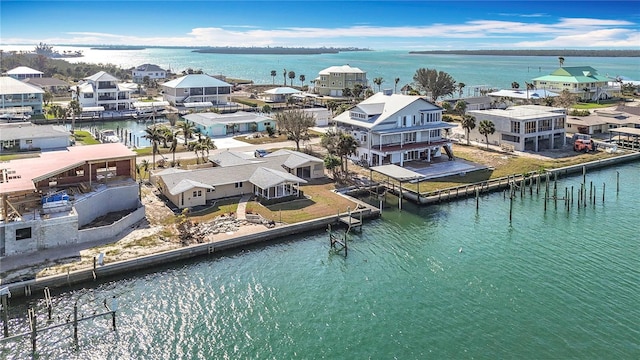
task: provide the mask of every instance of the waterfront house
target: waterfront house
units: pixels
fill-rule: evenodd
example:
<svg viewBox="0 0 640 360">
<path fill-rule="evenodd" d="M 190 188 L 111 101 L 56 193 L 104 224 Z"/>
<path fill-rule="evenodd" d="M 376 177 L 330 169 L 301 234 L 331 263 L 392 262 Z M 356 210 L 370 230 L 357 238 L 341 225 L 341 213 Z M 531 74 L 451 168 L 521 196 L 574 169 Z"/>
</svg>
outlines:
<svg viewBox="0 0 640 360">
<path fill-rule="evenodd" d="M 8 76 L 18 80 L 22 80 L 32 78 L 40 78 L 44 77 L 44 73 L 38 70 L 25 66 L 19 66 L 7 71 L 6 73 Z"/>
<path fill-rule="evenodd" d="M 167 71 L 154 64 L 142 64 L 133 68 L 132 73 L 132 78 L 135 83 L 143 83 L 146 78 L 152 81 L 157 80 L 163 80 L 167 78 Z"/>
<path fill-rule="evenodd" d="M 0 153 L 38 150 L 42 151 L 59 150 L 70 146 L 70 133 L 63 126 L 51 125 L 36 125 L 29 122 L 19 122 L 17 123 L 10 123 L 0 124 Z"/>
<path fill-rule="evenodd" d="M 313 83 L 313 93 L 325 96 L 331 96 L 342 97 L 343 89 L 348 88 L 353 89 L 356 84 L 360 84 L 365 89 L 368 85 L 366 72 L 356 67 L 352 67 L 348 65 L 344 65 L 340 66 L 332 66 L 320 71 L 318 76 Z"/>
<path fill-rule="evenodd" d="M 239 111 L 234 113 L 221 114 L 210 112 L 198 113 L 194 113 L 183 116 L 184 119 L 194 124 L 198 132 L 209 137 L 222 136 L 238 133 L 255 132 L 263 132 L 270 126 L 275 129 L 276 125 L 275 121 L 271 118 L 259 113 L 255 113 Z"/>
<path fill-rule="evenodd" d="M 112 238 L 144 217 L 144 209 L 139 200 L 139 187 L 135 180 L 135 153 L 122 144 L 114 143 L 71 147 L 61 151 L 43 152 L 36 158 L 10 160 L 0 164 L 0 256 L 22 254 L 59 246 Z M 102 215 L 129 210 L 129 214 L 112 224 L 93 228 L 90 224 Z"/>
<path fill-rule="evenodd" d="M 616 110 L 604 109 L 598 109 L 592 110 L 591 114 L 587 116 L 567 116 L 566 123 L 566 132 L 570 134 L 579 133 L 594 135 L 605 134 L 609 133 L 610 129 L 614 129 L 622 127 L 640 128 L 640 114 L 634 114 L 627 111 L 632 111 L 637 107 L 619 106 Z"/>
<path fill-rule="evenodd" d="M 420 96 L 396 94 L 387 91 L 377 93 L 361 102 L 349 110 L 335 117 L 336 126 L 343 131 L 352 135 L 359 143 L 356 153 L 350 158 L 357 161 L 363 161 L 371 166 L 390 164 L 396 164 L 403 166 L 405 161 L 424 160 L 429 162 L 435 157 L 440 157 L 443 151 L 453 159 L 451 140 L 445 135 L 456 125 L 442 121 L 443 109 Z"/>
<path fill-rule="evenodd" d="M 597 70 L 589 66 L 580 66 L 578 67 L 561 67 L 557 69 L 550 74 L 532 79 L 535 89 L 549 90 L 553 92 L 560 93 L 564 90 L 566 90 L 582 99 L 590 101 L 595 101 L 599 99 L 604 99 L 612 97 L 614 91 L 619 91 L 618 87 L 609 86 L 610 78 L 598 74 Z"/>
<path fill-rule="evenodd" d="M 107 111 L 118 111 L 131 109 L 132 100 L 131 95 L 134 91 L 132 88 L 119 82 L 117 78 L 103 71 L 101 71 L 93 75 L 85 78 L 83 83 L 71 87 L 73 99 L 77 99 L 83 109 L 103 109 Z"/>
<path fill-rule="evenodd" d="M 13 119 L 24 119 L 25 115 L 38 114 L 43 114 L 43 98 L 44 90 L 36 86 L 28 84 L 24 82 L 8 76 L 4 76 L 0 78 L 0 118 Z"/>
<path fill-rule="evenodd" d="M 230 100 L 230 95 L 232 91 L 232 85 L 216 78 L 205 74 L 189 74 L 162 84 L 163 100 L 168 101 L 173 105 L 185 105 L 193 103 L 209 103 L 212 105 L 226 105 Z"/>
<path fill-rule="evenodd" d="M 476 127 L 468 133 L 470 140 L 480 143 L 486 142 L 485 137 L 479 133 L 479 125 L 482 120 L 489 120 L 495 125 L 495 133 L 488 136 L 489 144 L 500 146 L 506 145 L 517 151 L 533 151 L 537 152 L 542 150 L 557 149 L 566 145 L 565 125 L 566 117 L 566 109 L 536 105 L 522 105 L 509 107 L 505 109 L 496 109 L 468 111 L 467 114 L 474 116 L 476 120 Z"/>
<path fill-rule="evenodd" d="M 262 98 L 267 102 L 282 103 L 286 102 L 289 97 L 294 94 L 300 94 L 302 91 L 289 87 L 278 87 L 264 91 Z"/>
<path fill-rule="evenodd" d="M 154 174 L 160 191 L 179 209 L 205 205 L 214 200 L 248 194 L 252 194 L 265 201 L 284 201 L 300 197 L 300 184 L 307 183 L 308 179 L 324 177 L 324 165 L 323 160 L 303 153 L 287 150 L 281 150 L 260 158 L 255 158 L 247 154 L 230 151 L 224 151 L 215 155 L 211 155 L 209 159 L 217 167 L 194 170 L 180 170 L 170 169 Z"/>
</svg>

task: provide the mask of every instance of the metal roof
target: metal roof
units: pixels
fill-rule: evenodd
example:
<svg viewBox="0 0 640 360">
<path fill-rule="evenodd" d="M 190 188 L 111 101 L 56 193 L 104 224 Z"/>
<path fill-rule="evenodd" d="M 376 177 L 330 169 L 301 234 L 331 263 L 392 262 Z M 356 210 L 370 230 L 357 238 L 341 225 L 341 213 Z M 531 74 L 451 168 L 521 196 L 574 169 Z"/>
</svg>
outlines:
<svg viewBox="0 0 640 360">
<path fill-rule="evenodd" d="M 274 95 L 281 95 L 296 94 L 301 93 L 301 91 L 290 87 L 279 87 L 275 88 L 264 91 L 264 93 Z"/>
<path fill-rule="evenodd" d="M 2 76 L 0 79 L 0 95 L 23 94 L 44 94 L 44 90 L 37 86 L 26 83 L 8 76 Z"/>
<path fill-rule="evenodd" d="M 385 165 L 371 167 L 370 170 L 371 170 L 392 178 L 399 181 L 405 181 L 412 180 L 424 177 L 424 175 L 393 164 Z"/>
<path fill-rule="evenodd" d="M 163 107 L 168 106 L 171 104 L 167 101 L 161 101 L 157 102 L 133 102 L 133 106 L 136 108 L 140 108 L 159 107 Z"/>
<path fill-rule="evenodd" d="M 161 85 L 172 88 L 192 88 L 215 87 L 231 87 L 232 85 L 206 74 L 191 74 L 166 82 Z"/>
<path fill-rule="evenodd" d="M 631 135 L 640 136 L 640 128 L 622 127 L 618 127 L 620 128 L 613 128 L 609 129 L 609 132 L 612 132 L 620 134 Z"/>
<path fill-rule="evenodd" d="M 17 67 L 7 71 L 7 74 L 11 75 L 34 74 L 40 74 L 40 75 L 44 74 L 44 73 L 38 70 L 25 66 L 19 66 Z"/>
<path fill-rule="evenodd" d="M 0 140 L 4 141 L 11 140 L 27 139 L 42 138 L 69 137 L 72 135 L 63 126 L 49 125 L 36 125 L 29 122 L 0 124 Z"/>
</svg>

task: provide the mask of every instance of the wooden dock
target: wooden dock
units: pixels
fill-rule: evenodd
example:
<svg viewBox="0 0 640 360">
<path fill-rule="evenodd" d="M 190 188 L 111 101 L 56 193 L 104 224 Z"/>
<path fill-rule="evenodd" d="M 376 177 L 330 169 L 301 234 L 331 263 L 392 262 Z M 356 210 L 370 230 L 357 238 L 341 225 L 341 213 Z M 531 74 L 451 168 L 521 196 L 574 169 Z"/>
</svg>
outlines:
<svg viewBox="0 0 640 360">
<path fill-rule="evenodd" d="M 358 227 L 362 226 L 362 221 L 359 219 L 352 216 L 344 216 L 339 218 L 339 221 L 344 224 L 351 227 Z"/>
</svg>

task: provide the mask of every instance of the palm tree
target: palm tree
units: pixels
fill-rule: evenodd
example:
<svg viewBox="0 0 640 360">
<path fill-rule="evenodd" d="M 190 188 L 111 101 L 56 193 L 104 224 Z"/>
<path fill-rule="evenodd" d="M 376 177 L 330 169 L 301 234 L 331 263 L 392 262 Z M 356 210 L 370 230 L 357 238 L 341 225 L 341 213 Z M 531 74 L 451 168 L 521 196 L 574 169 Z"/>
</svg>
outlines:
<svg viewBox="0 0 640 360">
<path fill-rule="evenodd" d="M 288 76 L 290 80 L 290 86 L 293 86 L 293 80 L 295 79 L 296 75 L 294 71 L 289 71 L 288 74 Z"/>
<path fill-rule="evenodd" d="M 271 70 L 270 75 L 271 75 L 273 84 L 275 84 L 275 77 L 277 74 L 276 70 Z"/>
<path fill-rule="evenodd" d="M 563 66 L 565 60 L 564 57 L 560 56 L 561 57 L 558 57 L 560 67 L 564 67 Z"/>
<path fill-rule="evenodd" d="M 379 89 L 378 91 L 380 92 L 381 90 L 381 85 L 384 81 L 382 77 L 375 77 L 373 81 L 375 85 L 377 85 Z"/>
<path fill-rule="evenodd" d="M 74 133 L 75 129 L 75 122 L 76 116 L 80 115 L 82 113 L 82 109 L 80 104 L 78 100 L 74 99 L 69 102 L 67 109 L 67 113 L 72 117 L 71 132 L 72 133 Z"/>
<path fill-rule="evenodd" d="M 356 153 L 358 147 L 358 143 L 356 139 L 352 135 L 345 133 L 340 133 L 337 145 L 337 151 L 339 156 L 345 160 L 343 161 L 344 167 L 344 173 L 348 175 L 348 171 L 347 158 L 348 156 Z"/>
<path fill-rule="evenodd" d="M 178 127 L 180 131 L 184 136 L 185 146 L 186 146 L 193 133 L 195 132 L 195 125 L 189 121 L 185 121 L 183 122 L 178 123 Z"/>
<path fill-rule="evenodd" d="M 301 87 L 304 87 L 304 83 L 306 79 L 306 76 L 302 74 L 300 76 L 299 74 L 299 79 L 301 82 Z"/>
<path fill-rule="evenodd" d="M 513 89 L 519 89 L 520 86 L 518 82 L 515 81 L 511 83 L 512 90 Z"/>
<path fill-rule="evenodd" d="M 475 121 L 476 121 L 475 117 L 470 115 L 465 114 L 464 116 L 463 114 L 461 121 L 461 125 L 465 131 L 466 138 L 467 142 L 467 145 L 469 145 L 469 135 L 470 131 L 474 129 L 476 125 Z"/>
<path fill-rule="evenodd" d="M 342 90 L 342 96 L 345 97 L 351 97 L 352 93 L 351 89 L 347 87 Z"/>
<path fill-rule="evenodd" d="M 398 78 L 397 76 L 394 81 L 394 93 L 397 93 L 397 86 L 400 80 L 399 76 Z"/>
<path fill-rule="evenodd" d="M 489 120 L 483 120 L 479 123 L 479 127 L 478 130 L 481 135 L 485 136 L 487 148 L 489 148 L 489 145 L 488 136 L 494 134 L 496 129 L 495 130 L 495 126 L 493 122 Z"/>
<path fill-rule="evenodd" d="M 161 131 L 156 127 L 148 127 L 144 130 L 146 134 L 142 136 L 145 138 L 151 141 L 152 145 L 152 155 L 153 169 L 155 169 L 155 155 L 158 151 L 158 143 L 163 140 L 163 135 Z"/>
<path fill-rule="evenodd" d="M 287 72 L 286 67 L 283 72 L 284 82 L 283 86 L 286 86 Z"/>
<path fill-rule="evenodd" d="M 362 84 L 358 83 L 356 85 L 355 83 L 353 90 L 352 89 L 352 94 L 355 98 L 359 98 L 363 91 L 363 87 Z"/>
<path fill-rule="evenodd" d="M 171 143 L 170 150 L 172 153 L 172 166 L 175 165 L 175 155 L 177 148 L 178 144 L 178 140 L 177 136 L 181 133 L 181 130 L 176 130 L 172 132 L 171 137 Z"/>
<path fill-rule="evenodd" d="M 459 95 L 459 97 L 462 97 L 463 93 L 463 90 L 466 85 L 465 83 L 460 82 L 457 84 Z"/>
</svg>

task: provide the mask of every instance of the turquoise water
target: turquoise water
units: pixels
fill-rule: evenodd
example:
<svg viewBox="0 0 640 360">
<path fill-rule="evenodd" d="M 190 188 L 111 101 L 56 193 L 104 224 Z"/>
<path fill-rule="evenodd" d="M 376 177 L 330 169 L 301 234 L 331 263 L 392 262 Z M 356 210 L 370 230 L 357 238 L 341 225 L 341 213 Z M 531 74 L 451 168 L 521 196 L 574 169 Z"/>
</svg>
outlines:
<svg viewBox="0 0 640 360">
<path fill-rule="evenodd" d="M 640 162 L 588 173 L 586 179 L 596 187 L 596 203 L 567 213 L 561 202 L 556 208 L 550 202 L 545 213 L 540 194 L 527 195 L 514 201 L 513 222 L 509 224 L 509 201 L 500 193 L 481 196 L 478 212 L 474 199 L 423 207 L 405 203 L 401 212 L 397 210 L 397 201 L 389 195 L 382 218 L 366 223 L 361 234 L 352 235 L 348 258 L 330 251 L 326 233 L 320 232 L 279 240 L 265 247 L 252 247 L 186 263 L 172 265 L 155 273 L 139 274 L 54 296 L 54 317 L 69 315 L 76 299 L 83 314 L 102 309 L 102 300 L 117 295 L 120 307 L 117 333 L 109 330 L 110 319 L 81 322 L 78 350 L 74 350 L 70 329 L 43 334 L 37 338 L 41 358 L 68 359 L 102 358 L 107 359 L 426 359 L 472 358 L 479 359 L 640 359 L 640 238 L 638 231 L 640 195 L 634 182 L 640 174 Z M 30 344 L 27 336 L 23 341 L 5 344 L 0 357 L 21 359 L 29 356 Z M 27 331 L 25 304 L 12 304 L 11 332 Z M 578 188 L 582 176 L 559 179 L 557 188 Z M 46 311 L 42 300 L 33 300 L 43 325 Z M 622 184 L 616 194 L 616 170 Z M 602 198 L 602 183 L 606 183 L 605 202 Z"/>
<path fill-rule="evenodd" d="M 348 64 L 366 71 L 370 82 L 377 77 L 383 77 L 382 88 L 394 89 L 394 78 L 400 78 L 397 88 L 398 92 L 403 85 L 412 83 L 413 76 L 418 68 L 432 68 L 449 73 L 455 80 L 467 84 L 465 95 L 473 95 L 471 86 L 484 85 L 495 88 L 511 88 L 511 83 L 515 81 L 522 87 L 536 77 L 546 75 L 559 67 L 558 57 L 498 56 L 428 55 L 413 55 L 405 51 L 396 51 L 346 52 L 335 54 L 307 55 L 238 55 L 193 53 L 190 49 L 178 49 L 150 48 L 143 50 L 92 50 L 87 47 L 73 47 L 55 46 L 55 50 L 82 50 L 85 56 L 81 58 L 70 58 L 69 62 L 110 63 L 126 69 L 147 63 L 153 63 L 177 73 L 190 68 L 196 70 L 200 69 L 209 74 L 222 74 L 228 77 L 253 80 L 257 84 L 275 84 L 280 86 L 284 83 L 283 70 L 293 71 L 297 74 L 293 85 L 302 85 L 298 79 L 300 73 L 306 76 L 306 85 L 318 75 L 319 71 L 330 66 Z M 640 60 L 633 58 L 565 57 L 564 66 L 591 66 L 597 70 L 600 75 L 623 76 L 640 81 Z M 32 51 L 35 46 L 1 46 L 4 51 L 17 50 Z M 270 75 L 271 70 L 276 70 L 277 75 L 274 79 Z"/>
</svg>

